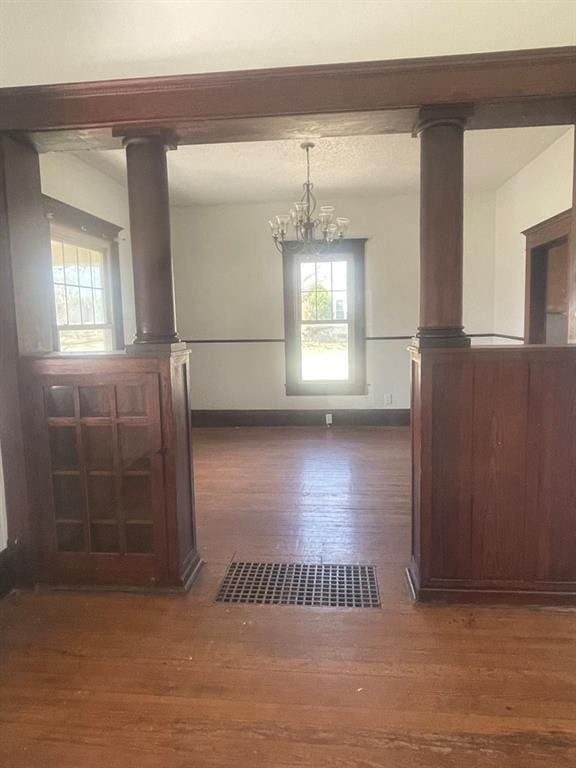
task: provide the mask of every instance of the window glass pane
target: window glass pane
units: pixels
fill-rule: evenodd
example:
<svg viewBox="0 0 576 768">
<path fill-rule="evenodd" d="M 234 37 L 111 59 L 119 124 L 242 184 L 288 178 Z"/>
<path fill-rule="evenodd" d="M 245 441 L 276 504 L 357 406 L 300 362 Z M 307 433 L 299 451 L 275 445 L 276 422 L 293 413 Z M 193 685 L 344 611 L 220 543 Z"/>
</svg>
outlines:
<svg viewBox="0 0 576 768">
<path fill-rule="evenodd" d="M 332 291 L 331 272 L 331 262 L 319 262 L 316 264 L 317 286 L 321 287 L 327 291 Z"/>
<path fill-rule="evenodd" d="M 108 475 L 88 475 L 87 479 L 88 505 L 90 517 L 92 521 L 99 520 L 116 520 L 116 496 L 115 477 L 112 473 Z"/>
<path fill-rule="evenodd" d="M 110 416 L 110 408 L 109 389 L 105 386 L 91 386 L 89 387 L 79 387 L 80 413 L 81 417 L 106 417 Z"/>
<path fill-rule="evenodd" d="M 78 248 L 78 263 L 79 285 L 86 287 L 91 287 L 92 283 L 90 253 L 89 249 Z"/>
<path fill-rule="evenodd" d="M 316 281 L 315 266 L 315 262 L 302 262 L 300 265 L 300 286 L 302 291 L 310 291 L 314 289 Z"/>
<path fill-rule="evenodd" d="M 84 423 L 82 433 L 86 465 L 89 470 L 107 470 L 112 469 L 113 465 L 112 430 L 109 426 L 88 426 Z"/>
<path fill-rule="evenodd" d="M 113 348 L 111 328 L 93 329 L 59 330 L 60 346 L 60 350 L 64 352 L 102 352 L 109 351 Z"/>
<path fill-rule="evenodd" d="M 83 496 L 80 481 L 80 474 L 75 475 L 57 475 L 52 477 L 53 485 L 54 508 L 56 519 L 81 519 L 84 507 Z"/>
<path fill-rule="evenodd" d="M 103 287 L 103 253 L 96 251 L 91 251 L 92 275 L 92 285 L 99 288 Z"/>
<path fill-rule="evenodd" d="M 66 288 L 66 292 L 68 315 L 68 324 L 73 325 L 81 325 L 80 297 L 79 288 L 67 286 Z"/>
<path fill-rule="evenodd" d="M 104 291 L 100 289 L 94 289 L 93 291 L 94 313 L 95 323 L 99 324 L 103 324 L 107 322 L 107 316 Z"/>
<path fill-rule="evenodd" d="M 332 292 L 332 304 L 333 320 L 347 320 L 347 295 L 345 291 Z"/>
<path fill-rule="evenodd" d="M 91 288 L 86 288 L 82 287 L 80 290 L 81 311 L 82 319 L 83 325 L 92 324 L 95 322 L 94 302 Z"/>
<path fill-rule="evenodd" d="M 302 381 L 330 381 L 344 381 L 349 379 L 348 332 L 348 324 L 329 324 L 309 325 L 301 324 L 301 347 Z"/>
<path fill-rule="evenodd" d="M 53 240 L 51 242 L 53 273 L 53 278 L 55 282 L 64 283 L 63 247 L 62 242 Z"/>
<path fill-rule="evenodd" d="M 301 294 L 302 301 L 301 304 L 301 317 L 303 321 L 307 321 L 316 320 L 316 292 L 305 292 Z"/>
<path fill-rule="evenodd" d="M 62 285 L 54 285 L 55 295 L 55 301 L 57 324 L 60 325 L 67 325 L 68 323 L 66 300 L 66 288 Z"/>
<path fill-rule="evenodd" d="M 74 404 L 74 392 L 73 387 L 57 385 L 45 388 L 45 398 L 47 415 L 51 417 L 73 417 L 75 413 Z"/>
<path fill-rule="evenodd" d="M 65 277 L 66 283 L 69 285 L 78 285 L 77 247 L 76 246 L 65 243 L 63 245 L 64 255 Z"/>
<path fill-rule="evenodd" d="M 333 319 L 332 314 L 332 294 L 319 285 L 316 295 L 317 315 L 317 320 L 329 320 Z"/>
<path fill-rule="evenodd" d="M 91 527 L 91 552 L 111 553 L 120 551 L 119 542 L 119 533 L 117 525 L 111 524 L 93 524 Z"/>
<path fill-rule="evenodd" d="M 332 263 L 332 290 L 337 291 L 343 291 L 347 290 L 347 261 L 336 261 Z"/>
<path fill-rule="evenodd" d="M 78 459 L 75 427 L 59 427 L 51 426 L 49 430 L 50 452 L 51 463 L 53 470 L 67 470 L 76 469 L 79 465 Z"/>
</svg>

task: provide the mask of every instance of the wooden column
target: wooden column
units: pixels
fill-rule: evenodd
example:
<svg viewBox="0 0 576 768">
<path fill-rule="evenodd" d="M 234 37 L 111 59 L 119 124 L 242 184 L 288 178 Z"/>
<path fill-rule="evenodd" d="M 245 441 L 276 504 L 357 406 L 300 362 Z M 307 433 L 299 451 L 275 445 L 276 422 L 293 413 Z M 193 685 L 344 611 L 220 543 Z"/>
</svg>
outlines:
<svg viewBox="0 0 576 768">
<path fill-rule="evenodd" d="M 135 344 L 146 344 L 173 343 L 179 341 L 175 325 L 170 229 L 169 200 L 166 155 L 166 150 L 176 148 L 174 136 L 167 131 L 152 135 L 127 136 L 124 141 L 126 149 L 128 186 L 135 295 L 136 332 Z"/>
<path fill-rule="evenodd" d="M 467 346 L 470 341 L 463 332 L 462 311 L 463 277 L 463 141 L 465 118 L 460 116 L 440 115 L 423 109 L 416 131 L 420 136 L 421 142 L 420 260 L 420 317 L 417 339 L 418 347 Z"/>
</svg>

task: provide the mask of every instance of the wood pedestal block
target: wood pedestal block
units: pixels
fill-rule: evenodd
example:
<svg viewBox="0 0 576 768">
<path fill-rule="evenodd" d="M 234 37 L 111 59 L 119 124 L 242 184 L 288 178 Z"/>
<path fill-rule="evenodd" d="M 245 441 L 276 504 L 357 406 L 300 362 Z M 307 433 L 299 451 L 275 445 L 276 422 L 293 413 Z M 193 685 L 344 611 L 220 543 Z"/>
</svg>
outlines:
<svg viewBox="0 0 576 768">
<path fill-rule="evenodd" d="M 33 579 L 40 583 L 70 587 L 186 590 L 201 564 L 196 545 L 188 383 L 189 352 L 169 351 L 151 356 L 143 349 L 137 357 L 123 353 L 77 357 L 58 355 L 20 359 L 26 420 L 28 478 L 31 491 L 35 559 Z"/>
<path fill-rule="evenodd" d="M 429 349 L 412 353 L 413 461 L 413 529 L 412 560 L 407 573 L 416 598 L 423 601 L 443 600 L 549 604 L 576 603 L 576 347 L 523 346 L 458 349 Z"/>
</svg>

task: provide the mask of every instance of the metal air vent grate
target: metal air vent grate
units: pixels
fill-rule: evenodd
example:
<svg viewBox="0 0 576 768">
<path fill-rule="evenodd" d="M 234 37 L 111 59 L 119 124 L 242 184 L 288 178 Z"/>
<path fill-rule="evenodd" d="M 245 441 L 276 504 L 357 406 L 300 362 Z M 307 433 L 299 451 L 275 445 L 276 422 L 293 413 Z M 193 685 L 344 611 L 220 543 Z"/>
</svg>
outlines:
<svg viewBox="0 0 576 768">
<path fill-rule="evenodd" d="M 222 583 L 216 598 L 217 602 L 348 608 L 377 608 L 381 606 L 375 567 L 370 565 L 232 562 Z"/>
</svg>

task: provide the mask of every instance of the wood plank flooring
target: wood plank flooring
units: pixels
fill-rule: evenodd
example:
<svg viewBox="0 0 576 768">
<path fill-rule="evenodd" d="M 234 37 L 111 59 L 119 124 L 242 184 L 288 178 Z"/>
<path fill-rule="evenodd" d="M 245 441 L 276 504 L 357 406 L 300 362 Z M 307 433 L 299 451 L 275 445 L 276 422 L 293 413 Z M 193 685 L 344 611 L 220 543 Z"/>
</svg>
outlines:
<svg viewBox="0 0 576 768">
<path fill-rule="evenodd" d="M 0 766 L 7 768 L 281 768 L 550 768 L 576 766 L 576 614 L 572 611 L 477 607 L 420 607 L 410 604 L 401 575 L 409 553 L 409 435 L 406 429 L 199 429 L 195 434 L 199 539 L 206 566 L 189 596 L 172 597 L 74 593 L 20 592 L 0 601 Z M 228 562 L 233 558 L 375 563 L 378 567 L 383 610 L 303 608 L 214 604 L 213 598 Z"/>
</svg>

